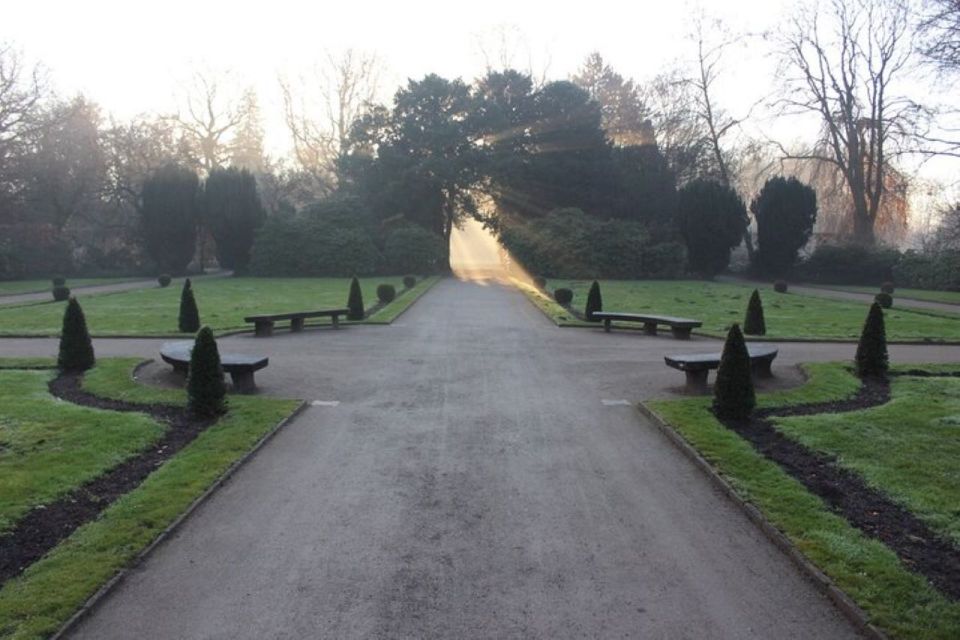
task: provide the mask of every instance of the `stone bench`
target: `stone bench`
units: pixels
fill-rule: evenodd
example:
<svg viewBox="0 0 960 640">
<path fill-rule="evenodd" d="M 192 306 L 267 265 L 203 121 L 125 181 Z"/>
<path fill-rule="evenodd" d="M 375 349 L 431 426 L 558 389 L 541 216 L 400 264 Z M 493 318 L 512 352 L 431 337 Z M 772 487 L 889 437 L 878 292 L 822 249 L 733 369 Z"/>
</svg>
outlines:
<svg viewBox="0 0 960 640">
<path fill-rule="evenodd" d="M 238 354 L 222 353 L 220 357 L 223 370 L 230 375 L 236 392 L 243 394 L 249 394 L 255 392 L 256 388 L 254 377 L 255 372 L 266 367 L 270 363 L 267 357 Z M 185 374 L 189 373 L 189 365 L 193 342 L 175 342 L 162 345 L 160 353 L 162 359 L 173 366 L 174 370 Z"/>
<path fill-rule="evenodd" d="M 256 337 L 267 337 L 273 334 L 274 323 L 289 320 L 291 332 L 298 332 L 303 330 L 307 318 L 331 317 L 333 328 L 339 328 L 339 316 L 346 316 L 349 309 L 343 308 L 341 309 L 333 309 L 273 314 L 265 314 L 245 317 L 243 322 L 253 323 Z"/>
<path fill-rule="evenodd" d="M 718 369 L 722 353 L 702 353 L 700 354 L 690 354 L 665 356 L 665 362 L 668 366 L 685 372 L 687 388 L 704 389 L 707 384 L 708 374 L 711 369 Z M 747 347 L 750 358 L 752 373 L 758 377 L 772 377 L 771 365 L 778 353 L 778 348 L 774 345 L 747 343 Z"/>
<path fill-rule="evenodd" d="M 702 322 L 692 319 L 658 315 L 611 312 L 601 312 L 593 312 L 593 318 L 604 321 L 604 331 L 609 332 L 613 321 L 642 323 L 644 332 L 649 335 L 656 335 L 658 325 L 664 325 L 669 326 L 674 337 L 678 339 L 689 339 L 693 329 L 702 326 Z"/>
</svg>

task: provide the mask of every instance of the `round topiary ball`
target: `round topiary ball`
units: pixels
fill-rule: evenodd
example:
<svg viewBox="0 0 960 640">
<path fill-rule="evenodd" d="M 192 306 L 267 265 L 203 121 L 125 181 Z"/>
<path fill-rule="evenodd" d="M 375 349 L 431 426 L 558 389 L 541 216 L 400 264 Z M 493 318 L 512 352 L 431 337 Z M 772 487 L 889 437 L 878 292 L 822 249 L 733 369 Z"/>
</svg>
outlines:
<svg viewBox="0 0 960 640">
<path fill-rule="evenodd" d="M 384 304 L 388 304 L 394 300 L 396 296 L 396 291 L 394 285 L 388 284 L 380 284 L 377 288 L 377 296 L 380 302 Z"/>
<path fill-rule="evenodd" d="M 65 285 L 66 279 L 63 275 L 57 275 L 52 278 L 52 283 L 53 287 L 61 287 Z"/>
<path fill-rule="evenodd" d="M 411 275 L 403 277 L 403 283 L 405 288 L 409 289 L 415 286 L 417 281 L 415 277 Z"/>
<path fill-rule="evenodd" d="M 875 300 L 882 308 L 887 309 L 891 308 L 893 304 L 893 297 L 889 293 L 883 292 L 875 295 Z"/>
<path fill-rule="evenodd" d="M 782 280 L 779 280 L 774 283 L 774 290 L 779 293 L 786 293 L 788 289 L 788 283 Z"/>
<path fill-rule="evenodd" d="M 541 289 L 545 289 L 547 281 L 544 277 L 540 276 L 536 276 L 533 278 L 533 282 L 536 288 Z"/>
<path fill-rule="evenodd" d="M 171 275 L 166 274 L 161 274 L 158 278 L 158 282 L 161 287 L 166 287 L 170 285 L 172 281 Z"/>
<path fill-rule="evenodd" d="M 52 292 L 53 297 L 55 301 L 65 301 L 69 299 L 71 293 L 69 288 L 63 285 L 58 285 L 53 287 Z"/>
<path fill-rule="evenodd" d="M 573 294 L 572 290 L 565 288 L 559 288 L 554 291 L 554 298 L 556 302 L 563 306 L 569 306 L 573 299 Z"/>
<path fill-rule="evenodd" d="M 893 295 L 895 288 L 892 282 L 887 281 L 883 282 L 880 288 L 882 293 Z"/>
</svg>

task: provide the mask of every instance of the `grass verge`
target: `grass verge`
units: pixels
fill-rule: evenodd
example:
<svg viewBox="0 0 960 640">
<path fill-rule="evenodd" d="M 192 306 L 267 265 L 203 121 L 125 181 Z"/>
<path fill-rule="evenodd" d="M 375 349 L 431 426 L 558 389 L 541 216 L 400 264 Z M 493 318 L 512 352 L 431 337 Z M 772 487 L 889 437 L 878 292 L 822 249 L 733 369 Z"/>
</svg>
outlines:
<svg viewBox="0 0 960 640">
<path fill-rule="evenodd" d="M 754 505 L 808 558 L 825 573 L 869 615 L 871 622 L 896 638 L 943 639 L 960 637 L 960 604 L 945 598 L 922 577 L 907 570 L 888 547 L 863 535 L 779 467 L 756 452 L 751 445 L 718 422 L 708 410 L 710 398 L 649 401 L 646 406 L 671 426 L 725 477 L 740 497 Z M 885 467 L 894 463 L 895 450 L 883 461 L 871 456 L 872 444 L 862 440 L 873 436 L 866 424 L 874 418 L 863 414 L 885 410 L 908 414 L 913 410 L 908 397 L 912 391 L 899 381 L 894 383 L 894 399 L 888 406 L 842 415 L 850 421 L 848 425 L 834 425 L 835 415 L 813 416 L 802 420 L 824 418 L 819 426 L 821 450 L 837 455 L 842 465 L 858 466 L 840 452 L 856 450 L 860 458 Z M 807 366 L 808 383 L 799 389 L 759 397 L 762 406 L 780 406 L 830 401 L 848 397 L 858 384 L 842 363 Z M 888 429 L 884 446 L 895 449 L 915 437 L 904 430 Z M 877 487 L 891 495 L 896 493 L 886 477 Z M 941 404 L 939 413 L 956 412 L 953 404 Z M 953 486 L 943 494 L 952 495 L 958 488 L 954 475 Z M 831 443 L 823 433 L 833 431 L 837 440 Z M 956 459 L 956 454 L 945 450 L 942 459 Z M 796 424 L 791 437 L 795 437 L 802 426 Z M 778 428 L 782 422 L 801 418 L 778 419 Z M 951 446 L 956 446 L 956 428 Z"/>
<path fill-rule="evenodd" d="M 9 581 L 0 590 L 0 637 L 22 639 L 44 638 L 53 633 L 81 607 L 87 599 L 118 572 L 127 566 L 211 485 L 299 405 L 297 401 L 247 396 L 230 396 L 230 412 L 155 471 L 136 489 L 117 500 L 96 519 L 80 528 L 17 578 Z M 111 390 L 111 382 L 125 378 L 113 392 L 132 401 L 156 402 L 157 390 L 142 388 L 138 393 L 130 377 L 131 360 L 116 361 L 103 359 L 94 371 L 94 382 L 89 388 Z M 183 395 L 179 400 L 170 392 L 163 391 L 166 401 L 183 404 Z M 125 420 L 138 420 L 137 414 L 120 414 Z"/>
<path fill-rule="evenodd" d="M 396 299 L 378 311 L 365 321 L 368 323 L 373 324 L 387 324 L 391 323 L 411 306 L 434 285 L 440 280 L 439 276 L 430 276 L 421 280 L 410 290 L 399 293 Z"/>
<path fill-rule="evenodd" d="M 3 304 L 2 296 L 17 295 L 21 294 L 50 292 L 53 286 L 50 279 L 30 279 L 32 280 L 0 281 L 0 304 Z M 114 284 L 149 279 L 144 277 L 117 277 L 115 278 L 87 278 L 67 279 L 66 286 L 72 289 L 81 287 Z"/>
</svg>

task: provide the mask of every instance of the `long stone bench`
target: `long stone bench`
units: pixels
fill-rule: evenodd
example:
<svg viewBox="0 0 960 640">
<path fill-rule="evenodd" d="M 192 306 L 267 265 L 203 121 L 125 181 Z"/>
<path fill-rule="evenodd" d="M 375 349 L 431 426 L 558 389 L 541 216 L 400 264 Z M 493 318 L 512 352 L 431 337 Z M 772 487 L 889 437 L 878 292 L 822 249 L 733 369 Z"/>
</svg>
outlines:
<svg viewBox="0 0 960 640">
<path fill-rule="evenodd" d="M 622 322 L 634 322 L 643 324 L 644 332 L 649 335 L 656 335 L 658 325 L 664 325 L 669 326 L 674 337 L 680 339 L 689 339 L 693 329 L 702 326 L 702 322 L 698 320 L 668 316 L 645 314 L 638 314 L 615 312 L 605 312 L 601 311 L 592 313 L 594 318 L 603 321 L 605 331 L 610 332 L 613 321 Z"/>
<path fill-rule="evenodd" d="M 339 328 L 339 317 L 348 315 L 348 308 L 341 309 L 333 309 L 272 314 L 264 314 L 245 317 L 243 322 L 253 323 L 255 328 L 255 336 L 260 337 L 267 337 L 272 335 L 275 322 L 290 320 L 290 332 L 298 332 L 303 330 L 307 318 L 331 317 L 333 328 Z"/>
<path fill-rule="evenodd" d="M 222 353 L 220 357 L 223 370 L 230 375 L 236 392 L 243 394 L 255 393 L 256 388 L 254 377 L 255 372 L 268 366 L 270 360 L 266 357 L 227 353 Z M 185 374 L 189 372 L 190 359 L 193 346 L 193 342 L 175 342 L 163 344 L 160 351 L 161 358 L 177 371 Z"/>
<path fill-rule="evenodd" d="M 700 389 L 706 388 L 709 370 L 718 369 L 721 357 L 721 353 L 702 353 L 698 354 L 689 354 L 665 356 L 665 362 L 668 366 L 685 372 L 687 388 Z M 750 358 L 752 373 L 758 377 L 772 377 L 771 365 L 778 353 L 778 349 L 775 345 L 751 343 L 747 343 L 747 347 Z"/>
</svg>

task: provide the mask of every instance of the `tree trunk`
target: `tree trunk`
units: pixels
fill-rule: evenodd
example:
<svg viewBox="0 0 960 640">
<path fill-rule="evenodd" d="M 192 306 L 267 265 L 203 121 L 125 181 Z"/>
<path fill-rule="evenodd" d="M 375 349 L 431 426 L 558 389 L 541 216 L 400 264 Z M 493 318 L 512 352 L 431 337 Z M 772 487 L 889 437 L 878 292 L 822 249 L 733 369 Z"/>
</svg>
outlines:
<svg viewBox="0 0 960 640">
<path fill-rule="evenodd" d="M 876 241 L 873 222 L 865 212 L 854 211 L 854 227 L 853 240 L 855 244 L 868 247 L 874 246 Z"/>
</svg>

